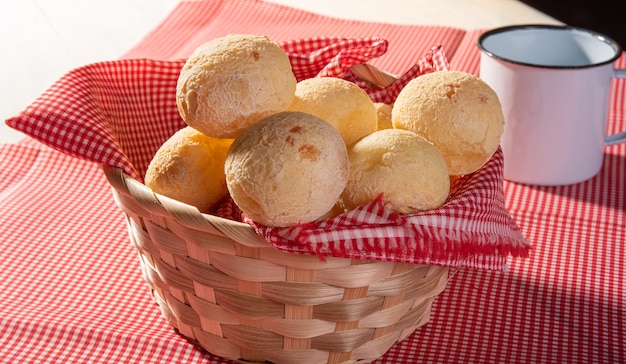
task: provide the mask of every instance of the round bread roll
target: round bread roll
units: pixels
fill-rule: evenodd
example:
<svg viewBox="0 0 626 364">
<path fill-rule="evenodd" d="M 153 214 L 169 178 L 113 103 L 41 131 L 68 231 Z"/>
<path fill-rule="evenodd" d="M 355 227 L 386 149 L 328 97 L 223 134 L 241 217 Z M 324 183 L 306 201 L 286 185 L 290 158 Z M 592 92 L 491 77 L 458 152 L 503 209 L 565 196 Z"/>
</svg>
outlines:
<svg viewBox="0 0 626 364">
<path fill-rule="evenodd" d="M 232 198 L 239 208 L 253 220 L 267 226 L 280 227 L 291 226 L 317 220 L 332 210 L 347 182 L 349 166 L 346 146 L 337 130 L 326 122 L 312 115 L 298 112 L 283 112 L 269 116 L 252 125 L 236 138 L 228 154 L 225 164 L 227 186 Z"/>
<path fill-rule="evenodd" d="M 145 185 L 155 192 L 194 206 L 202 212 L 208 212 L 228 193 L 226 185 L 224 170 L 224 164 L 228 150 L 233 141 L 232 139 L 218 139 L 207 136 L 191 127 L 187 126 L 174 134 L 160 147 L 149 164 L 145 177 Z"/>
<path fill-rule="evenodd" d="M 409 130 L 421 135 L 433 143 L 445 157 L 451 175 L 464 175 L 474 172 L 490 159 L 499 146 L 504 126 L 504 118 L 500 102 L 495 91 L 482 80 L 469 73 L 457 71 L 440 71 L 422 75 L 410 81 L 402 90 L 395 101 L 392 111 L 392 123 L 395 128 Z"/>
<path fill-rule="evenodd" d="M 187 60 L 179 75 L 176 93 L 176 101 L 181 116 L 186 123 L 210 136 L 218 138 L 235 138 L 245 128 L 264 117 L 285 110 L 294 97 L 296 82 L 287 54 L 275 43 L 263 36 L 231 34 L 210 41 L 198 47 Z"/>
<path fill-rule="evenodd" d="M 302 80 L 296 85 L 295 97 L 288 110 L 308 113 L 316 116 L 328 122 L 336 128 L 348 146 L 352 144 L 362 137 L 371 133 L 377 129 L 378 116 L 373 102 L 364 90 L 357 85 L 344 79 L 332 77 L 319 77 Z"/>
<path fill-rule="evenodd" d="M 394 128 L 391 119 L 392 109 L 392 105 L 380 102 L 375 102 L 374 104 L 376 108 L 378 119 L 378 123 L 377 130 L 389 129 Z"/>
<path fill-rule="evenodd" d="M 347 185 L 340 198 L 341 204 L 348 210 L 370 202 L 382 193 L 385 206 L 402 214 L 407 214 L 439 208 L 446 200 L 449 193 L 450 181 L 447 167 L 444 158 L 434 145 L 422 137 L 412 132 L 398 129 L 384 129 L 373 133 L 356 142 L 349 150 L 350 174 Z"/>
</svg>

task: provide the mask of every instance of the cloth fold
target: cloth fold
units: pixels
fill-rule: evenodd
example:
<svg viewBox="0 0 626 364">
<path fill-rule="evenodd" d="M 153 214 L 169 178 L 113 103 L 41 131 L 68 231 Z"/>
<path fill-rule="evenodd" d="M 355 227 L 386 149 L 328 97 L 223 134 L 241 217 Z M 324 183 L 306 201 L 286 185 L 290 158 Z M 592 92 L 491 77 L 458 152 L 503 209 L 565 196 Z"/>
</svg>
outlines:
<svg viewBox="0 0 626 364">
<path fill-rule="evenodd" d="M 318 255 L 322 260 L 326 256 L 438 265 L 453 267 L 469 267 L 485 269 L 506 269 L 506 256 L 526 257 L 530 247 L 505 208 L 503 196 L 502 172 L 503 160 L 502 152 L 499 148 L 490 161 L 478 171 L 455 182 L 447 202 L 440 208 L 428 211 L 405 215 L 386 209 L 380 195 L 376 200 L 340 215 L 318 222 L 291 227 L 277 228 L 260 225 L 243 214 L 235 219 L 240 219 L 255 227 L 256 231 L 279 250 L 293 253 Z M 241 213 L 232 207 L 224 210 L 230 213 Z"/>
<path fill-rule="evenodd" d="M 486 166 L 474 174 L 461 179 L 455 192 L 444 207 L 430 212 L 401 216 L 386 211 L 379 200 L 333 219 L 292 229 L 267 228 L 248 221 L 263 236 L 278 249 L 297 253 L 448 265 L 483 267 L 498 269 L 505 267 L 507 255 L 526 256 L 530 248 L 504 206 L 501 175 L 502 158 L 499 151 Z M 175 132 L 186 125 L 179 115 L 175 100 L 176 85 L 184 60 L 164 61 L 145 59 L 128 59 L 91 64 L 70 71 L 20 114 L 6 121 L 8 125 L 55 149 L 82 159 L 118 168 L 141 182 L 147 167 L 156 150 Z M 438 45 L 428 49 L 409 71 L 385 84 L 362 79 L 354 66 L 366 65 L 369 60 L 384 55 L 389 43 L 382 37 L 356 38 L 330 38 L 320 37 L 288 41 L 280 44 L 289 57 L 296 79 L 327 76 L 343 78 L 356 83 L 366 91 L 374 101 L 392 103 L 402 88 L 412 79 L 424 73 L 450 69 L 443 47 Z"/>
</svg>

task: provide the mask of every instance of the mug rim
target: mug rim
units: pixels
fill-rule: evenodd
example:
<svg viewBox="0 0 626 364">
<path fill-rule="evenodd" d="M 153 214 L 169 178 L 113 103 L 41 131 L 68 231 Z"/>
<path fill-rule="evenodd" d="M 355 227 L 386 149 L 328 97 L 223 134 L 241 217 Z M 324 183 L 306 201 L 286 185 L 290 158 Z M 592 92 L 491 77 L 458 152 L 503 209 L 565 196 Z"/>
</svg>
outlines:
<svg viewBox="0 0 626 364">
<path fill-rule="evenodd" d="M 519 65 L 552 69 L 579 69 L 596 67 L 611 63 L 617 60 L 622 55 L 622 48 L 620 44 L 613 39 L 599 32 L 580 27 L 568 25 L 536 24 L 521 24 L 499 27 L 488 30 L 480 35 L 477 40 L 477 45 L 480 50 L 487 55 L 496 59 Z M 514 60 L 503 56 L 498 55 L 488 50 L 484 47 L 483 42 L 489 37 L 497 34 L 520 29 L 541 29 L 564 30 L 573 30 L 589 34 L 592 37 L 608 45 L 615 50 L 615 55 L 604 61 L 590 64 L 580 65 L 546 65 L 527 62 Z"/>
</svg>

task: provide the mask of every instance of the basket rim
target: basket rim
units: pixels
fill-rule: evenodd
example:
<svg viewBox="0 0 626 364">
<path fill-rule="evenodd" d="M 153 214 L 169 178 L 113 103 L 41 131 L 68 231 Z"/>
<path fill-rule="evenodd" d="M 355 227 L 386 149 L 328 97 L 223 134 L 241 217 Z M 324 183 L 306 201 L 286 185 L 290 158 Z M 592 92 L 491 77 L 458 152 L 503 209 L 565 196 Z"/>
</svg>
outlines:
<svg viewBox="0 0 626 364">
<path fill-rule="evenodd" d="M 245 245 L 260 246 L 272 246 L 269 242 L 257 234 L 254 228 L 245 222 L 241 222 L 202 212 L 194 206 L 155 192 L 140 181 L 132 177 L 126 173 L 120 168 L 101 164 L 101 168 L 110 184 L 115 191 L 132 197 L 143 204 L 146 204 L 154 207 L 153 212 L 175 218 L 177 222 L 187 227 L 201 230 L 209 224 L 231 238 L 230 233 L 235 230 L 245 233 L 246 239 L 239 242 Z M 250 237 L 254 237 L 254 241 L 249 241 Z"/>
</svg>

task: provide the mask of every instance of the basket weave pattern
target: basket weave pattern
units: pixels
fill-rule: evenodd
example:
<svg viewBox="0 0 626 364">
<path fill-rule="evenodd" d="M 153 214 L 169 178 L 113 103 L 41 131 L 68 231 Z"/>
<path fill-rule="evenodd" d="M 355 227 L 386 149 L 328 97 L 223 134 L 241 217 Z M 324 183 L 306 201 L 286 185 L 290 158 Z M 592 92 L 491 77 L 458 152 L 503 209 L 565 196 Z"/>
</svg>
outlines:
<svg viewBox="0 0 626 364">
<path fill-rule="evenodd" d="M 117 168 L 103 167 L 113 191 L 115 201 L 126 214 L 130 237 L 139 254 L 144 278 L 150 287 L 154 299 L 167 319 L 179 332 L 211 353 L 229 359 L 250 362 L 297 363 L 363 363 L 377 359 L 396 343 L 410 335 L 418 327 L 427 323 L 434 297 L 445 289 L 449 269 L 435 266 L 329 257 L 324 262 L 315 256 L 286 253 L 277 250 L 263 239 L 247 224 L 200 213 L 193 207 L 154 193 L 149 189 Z"/>
</svg>

